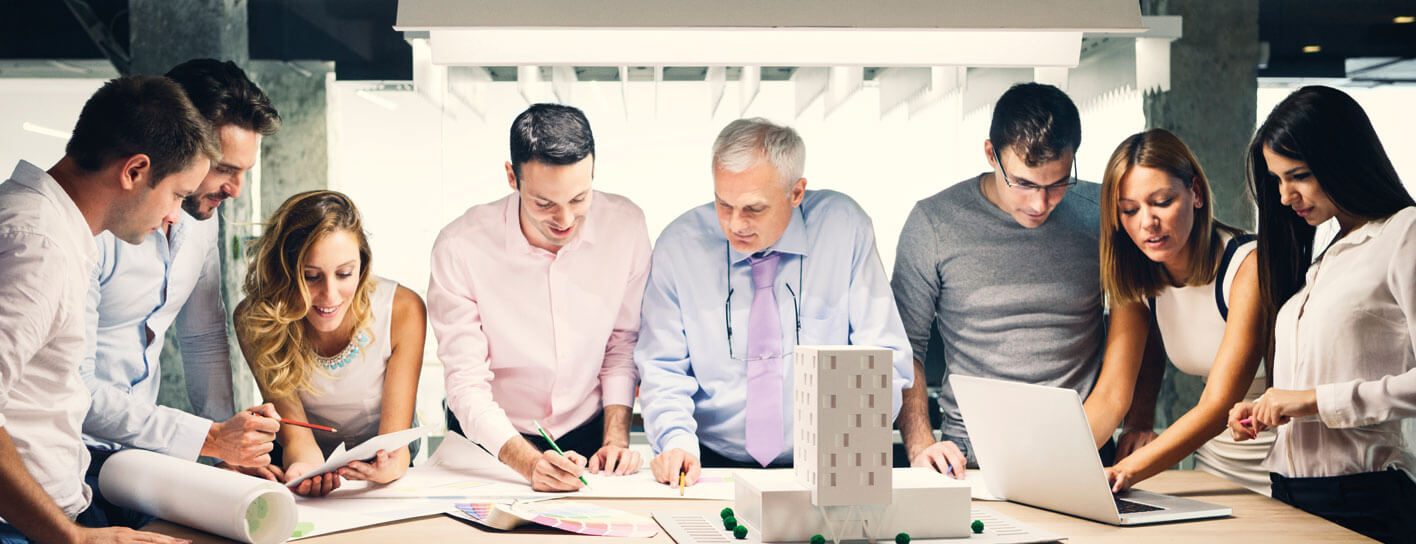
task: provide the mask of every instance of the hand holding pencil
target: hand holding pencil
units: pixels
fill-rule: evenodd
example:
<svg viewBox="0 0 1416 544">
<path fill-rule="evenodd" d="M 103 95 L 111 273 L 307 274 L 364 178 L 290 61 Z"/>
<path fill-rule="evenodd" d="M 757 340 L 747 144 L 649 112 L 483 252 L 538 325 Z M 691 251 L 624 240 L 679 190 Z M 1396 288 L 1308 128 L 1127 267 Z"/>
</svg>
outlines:
<svg viewBox="0 0 1416 544">
<path fill-rule="evenodd" d="M 213 422 L 200 451 L 200 455 L 215 457 L 232 465 L 248 467 L 266 466 L 270 464 L 270 453 L 273 448 L 273 442 L 280 427 L 280 416 L 272 404 L 266 403 L 240 412 L 224 422 Z"/>
</svg>

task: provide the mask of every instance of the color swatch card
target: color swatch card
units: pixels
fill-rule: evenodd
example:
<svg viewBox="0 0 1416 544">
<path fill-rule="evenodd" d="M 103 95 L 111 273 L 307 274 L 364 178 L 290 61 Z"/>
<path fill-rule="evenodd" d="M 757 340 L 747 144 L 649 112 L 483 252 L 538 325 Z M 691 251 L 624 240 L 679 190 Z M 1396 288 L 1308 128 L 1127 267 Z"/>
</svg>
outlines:
<svg viewBox="0 0 1416 544">
<path fill-rule="evenodd" d="M 518 501 L 506 503 L 456 503 L 457 511 L 450 513 L 457 517 L 470 520 L 495 529 L 508 530 L 524 524 L 532 523 L 583 535 L 628 538 L 649 538 L 659 534 L 658 524 L 650 518 L 595 504 L 575 501 L 555 500 L 534 502 Z"/>
</svg>

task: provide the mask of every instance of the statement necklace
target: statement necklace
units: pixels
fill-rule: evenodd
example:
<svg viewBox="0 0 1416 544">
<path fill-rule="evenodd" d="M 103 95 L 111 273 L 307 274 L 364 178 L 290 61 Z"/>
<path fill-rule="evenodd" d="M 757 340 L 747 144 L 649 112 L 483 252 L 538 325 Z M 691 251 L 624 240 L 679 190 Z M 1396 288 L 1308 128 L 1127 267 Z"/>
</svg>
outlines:
<svg viewBox="0 0 1416 544">
<path fill-rule="evenodd" d="M 319 355 L 316 351 L 315 358 L 317 363 L 328 371 L 332 371 L 337 370 L 349 364 L 360 354 L 363 347 L 369 342 L 370 338 L 366 332 L 360 331 L 350 343 L 340 352 L 332 356 L 327 357 Z"/>
</svg>

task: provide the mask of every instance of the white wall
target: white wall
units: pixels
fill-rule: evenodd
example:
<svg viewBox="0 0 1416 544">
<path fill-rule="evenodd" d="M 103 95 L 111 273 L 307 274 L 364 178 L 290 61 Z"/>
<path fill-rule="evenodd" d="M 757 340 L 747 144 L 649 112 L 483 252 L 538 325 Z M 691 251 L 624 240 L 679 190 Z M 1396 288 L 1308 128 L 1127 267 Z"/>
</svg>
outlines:
<svg viewBox="0 0 1416 544">
<path fill-rule="evenodd" d="M 500 198 L 509 192 L 504 175 L 510 121 L 528 105 L 511 83 L 490 84 L 485 97 L 485 120 L 465 111 L 443 112 L 412 92 L 372 91 L 398 105 L 391 111 L 355 94 L 369 83 L 340 82 L 332 90 L 339 144 L 332 154 L 338 170 L 330 186 L 350 194 L 363 210 L 373 241 L 378 271 L 420 289 L 425 288 L 428 253 L 438 230 L 470 206 Z M 841 190 L 856 199 L 873 218 L 881 257 L 887 270 L 892 269 L 898 234 L 913 203 L 987 168 L 982 149 L 990 112 L 978 111 L 961 120 L 957 98 L 935 105 L 911 118 L 903 107 L 881 118 L 876 88 L 868 87 L 828 118 L 819 99 L 800 118 L 794 116 L 794 86 L 788 82 L 765 82 L 746 116 L 761 116 L 796 127 L 806 141 L 808 188 Z M 710 116 L 708 86 L 701 82 L 659 83 L 656 114 L 654 83 L 630 82 L 625 112 L 618 82 L 577 82 L 571 103 L 585 110 L 597 138 L 596 189 L 630 196 L 645 212 L 652 239 L 676 216 L 711 199 L 710 146 L 720 128 L 739 115 L 736 83 L 730 82 L 716 115 Z M 1079 163 L 1084 178 L 1096 179 L 1115 142 L 1142 127 L 1139 99 L 1112 102 L 1084 115 L 1084 144 Z"/>
<path fill-rule="evenodd" d="M 41 134 L 23 129 L 25 122 L 66 133 L 71 132 L 84 103 L 105 81 L 101 79 L 0 79 L 0 163 L 1 175 L 7 178 L 19 160 L 26 160 L 46 170 L 63 157 L 67 136 L 63 138 Z"/>
</svg>

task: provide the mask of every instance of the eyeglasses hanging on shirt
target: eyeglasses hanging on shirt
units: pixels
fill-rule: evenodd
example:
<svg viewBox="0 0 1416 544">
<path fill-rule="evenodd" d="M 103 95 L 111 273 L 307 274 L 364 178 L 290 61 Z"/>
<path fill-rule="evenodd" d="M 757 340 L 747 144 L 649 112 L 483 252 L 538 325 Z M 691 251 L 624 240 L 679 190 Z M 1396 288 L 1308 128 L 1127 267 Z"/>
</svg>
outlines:
<svg viewBox="0 0 1416 544">
<path fill-rule="evenodd" d="M 725 302 L 725 326 L 730 358 L 744 363 L 763 360 L 778 359 L 790 353 L 765 354 L 756 356 L 736 356 L 733 341 L 733 326 L 731 320 L 731 305 L 734 292 L 731 282 L 732 263 L 730 245 L 725 242 L 725 252 L 728 293 Z M 793 346 L 800 344 L 800 336 L 801 326 L 799 296 L 796 290 L 788 283 L 784 285 L 792 297 L 795 325 L 795 340 Z M 803 284 L 805 255 L 799 255 L 798 288 Z"/>
</svg>

